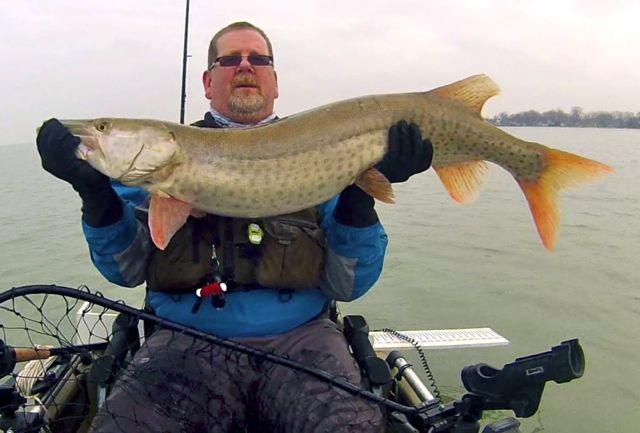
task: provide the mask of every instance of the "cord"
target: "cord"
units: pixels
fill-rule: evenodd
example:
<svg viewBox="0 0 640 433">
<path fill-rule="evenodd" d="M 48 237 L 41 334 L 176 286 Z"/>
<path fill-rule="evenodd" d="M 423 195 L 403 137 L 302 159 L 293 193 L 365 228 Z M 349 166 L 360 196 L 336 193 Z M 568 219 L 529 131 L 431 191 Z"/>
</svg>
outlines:
<svg viewBox="0 0 640 433">
<path fill-rule="evenodd" d="M 423 368 L 427 376 L 427 378 L 432 388 L 434 397 L 442 404 L 442 400 L 440 392 L 434 377 L 428 364 L 426 356 L 424 352 L 416 340 L 397 331 L 393 329 L 389 328 L 382 328 L 377 330 L 374 330 L 374 332 L 386 332 L 391 334 L 403 340 L 408 342 L 413 345 L 417 352 L 421 362 Z"/>
</svg>

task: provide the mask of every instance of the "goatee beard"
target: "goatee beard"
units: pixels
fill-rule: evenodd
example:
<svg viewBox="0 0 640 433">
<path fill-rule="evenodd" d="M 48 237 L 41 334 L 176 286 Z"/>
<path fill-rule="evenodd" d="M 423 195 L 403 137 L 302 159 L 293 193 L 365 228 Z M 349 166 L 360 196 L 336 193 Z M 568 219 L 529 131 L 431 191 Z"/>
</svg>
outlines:
<svg viewBox="0 0 640 433">
<path fill-rule="evenodd" d="M 266 107 L 266 99 L 262 93 L 254 93 L 256 94 L 244 95 L 231 95 L 229 101 L 229 110 L 240 118 L 250 118 L 260 113 Z"/>
</svg>

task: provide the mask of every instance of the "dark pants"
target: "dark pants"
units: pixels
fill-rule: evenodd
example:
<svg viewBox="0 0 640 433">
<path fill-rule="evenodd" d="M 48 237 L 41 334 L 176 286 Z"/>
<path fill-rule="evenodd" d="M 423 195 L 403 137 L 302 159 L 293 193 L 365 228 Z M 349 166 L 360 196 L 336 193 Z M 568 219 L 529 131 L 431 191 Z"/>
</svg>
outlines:
<svg viewBox="0 0 640 433">
<path fill-rule="evenodd" d="M 383 416 L 379 406 L 349 394 L 306 374 L 167 330 L 158 330 L 151 335 L 119 379 L 94 421 L 92 432 L 233 432 L 251 425 L 251 431 L 300 433 L 309 432 L 378 432 L 383 430 Z M 360 373 L 349 351 L 343 336 L 332 321 L 322 318 L 287 333 L 273 337 L 239 340 L 244 344 L 281 355 L 345 379 L 354 384 L 360 384 Z"/>
</svg>

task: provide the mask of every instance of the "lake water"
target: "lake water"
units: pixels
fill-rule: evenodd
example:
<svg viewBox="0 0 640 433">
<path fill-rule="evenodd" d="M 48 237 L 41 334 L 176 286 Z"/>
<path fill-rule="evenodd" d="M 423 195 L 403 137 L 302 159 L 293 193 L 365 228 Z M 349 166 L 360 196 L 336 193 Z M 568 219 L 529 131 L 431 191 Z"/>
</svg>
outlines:
<svg viewBox="0 0 640 433">
<path fill-rule="evenodd" d="M 524 432 L 637 432 L 640 424 L 640 181 L 640 131 L 560 128 L 506 128 L 508 132 L 522 138 L 583 155 L 611 165 L 617 172 L 596 183 L 565 192 L 562 199 L 563 221 L 555 252 L 549 253 L 541 245 L 522 194 L 511 176 L 494 165 L 481 197 L 473 203 L 462 206 L 451 201 L 433 172 L 418 176 L 406 184 L 396 185 L 397 205 L 376 205 L 391 239 L 383 275 L 377 286 L 358 302 L 340 305 L 343 313 L 365 314 L 372 328 L 431 329 L 489 326 L 509 339 L 512 344 L 497 348 L 444 350 L 427 352 L 431 367 L 445 395 L 461 395 L 460 368 L 482 361 L 499 367 L 519 356 L 545 351 L 564 340 L 579 337 L 585 352 L 587 365 L 584 378 L 564 385 L 547 384 L 538 415 L 522 421 Z M 42 171 L 34 144 L 0 146 L 0 290 L 25 284 L 54 283 L 66 286 L 84 285 L 138 306 L 142 290 L 128 290 L 108 284 L 91 265 L 80 227 L 80 202 L 73 189 Z"/>
</svg>

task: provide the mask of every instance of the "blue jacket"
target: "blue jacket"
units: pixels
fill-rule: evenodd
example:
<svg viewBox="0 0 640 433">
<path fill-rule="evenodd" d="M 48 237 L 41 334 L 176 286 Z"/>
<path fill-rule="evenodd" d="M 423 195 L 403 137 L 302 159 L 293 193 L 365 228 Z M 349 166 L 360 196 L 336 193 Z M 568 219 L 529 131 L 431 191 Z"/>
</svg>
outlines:
<svg viewBox="0 0 640 433">
<path fill-rule="evenodd" d="M 330 300 L 351 301 L 361 296 L 369 290 L 377 280 L 381 272 L 388 238 L 380 222 L 365 228 L 356 228 L 339 224 L 334 220 L 333 213 L 338 197 L 318 206 L 327 240 L 325 273 L 322 285 L 316 289 L 297 291 L 285 299 L 276 290 L 267 288 L 227 294 L 224 308 L 216 309 L 205 299 L 196 314 L 191 312 L 196 299 L 195 294 L 181 295 L 172 295 L 156 292 L 149 292 L 149 303 L 158 316 L 207 332 L 228 338 L 265 336 L 283 333 L 299 326 L 318 316 L 325 308 Z M 121 286 L 132 287 L 142 284 L 145 279 L 147 262 L 152 248 L 148 227 L 135 218 L 135 207 L 145 208 L 148 201 L 148 193 L 140 188 L 128 187 L 114 182 L 113 186 L 123 202 L 123 218 L 110 226 L 98 228 L 92 227 L 83 222 L 83 230 L 89 246 L 92 261 L 101 273 L 110 281 Z"/>
</svg>

